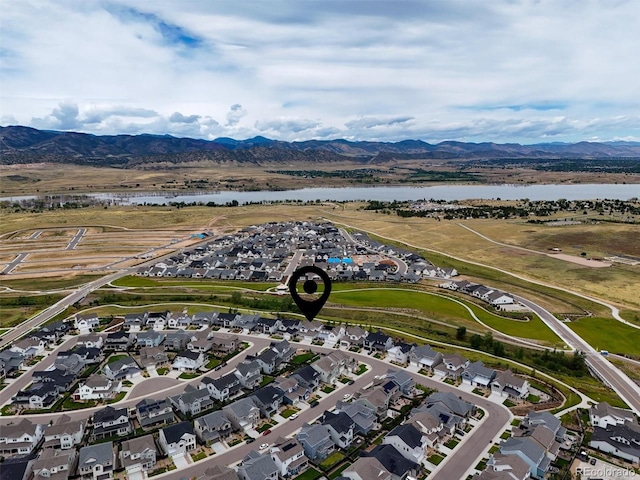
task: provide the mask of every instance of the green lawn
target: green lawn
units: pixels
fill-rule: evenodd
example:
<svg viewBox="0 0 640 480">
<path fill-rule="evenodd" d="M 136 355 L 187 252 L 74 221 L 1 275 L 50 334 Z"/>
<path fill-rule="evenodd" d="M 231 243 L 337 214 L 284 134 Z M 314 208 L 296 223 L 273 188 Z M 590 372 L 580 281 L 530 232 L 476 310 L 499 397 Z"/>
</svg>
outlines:
<svg viewBox="0 0 640 480">
<path fill-rule="evenodd" d="M 110 364 L 124 358 L 129 358 L 129 355 L 127 354 L 118 354 L 110 356 L 107 363 Z"/>
<path fill-rule="evenodd" d="M 315 355 L 316 354 L 312 352 L 308 352 L 298 355 L 294 356 L 290 361 L 291 364 L 296 365 L 300 365 L 307 362 L 312 359 Z"/>
<path fill-rule="evenodd" d="M 613 353 L 628 354 L 636 356 L 640 356 L 640 330 L 623 324 L 613 319 L 593 317 L 591 318 L 583 318 L 578 321 L 572 322 L 567 324 L 572 330 L 578 334 L 593 347 L 600 350 L 607 350 Z"/>
<path fill-rule="evenodd" d="M 422 312 L 428 317 L 444 320 L 453 320 L 462 319 L 475 322 L 466 308 L 452 299 L 428 292 L 418 291 L 408 291 L 385 287 L 361 291 L 339 291 L 332 293 L 334 300 L 349 306 L 354 306 L 384 308 L 411 308 Z M 489 326 L 506 334 L 546 342 L 552 345 L 561 344 L 561 340 L 536 316 L 528 322 L 518 321 L 496 315 L 470 302 L 459 300 L 472 310 L 480 320 Z"/>
<path fill-rule="evenodd" d="M 313 468 L 309 468 L 292 480 L 315 480 L 321 477 L 322 473 L 317 470 Z"/>
<path fill-rule="evenodd" d="M 158 374 L 158 375 L 162 376 L 167 374 L 169 370 L 167 367 L 159 367 L 161 368 L 157 368 L 156 370 Z"/>
<path fill-rule="evenodd" d="M 183 379 L 191 379 L 199 377 L 202 374 L 195 372 L 184 372 L 180 374 L 178 378 Z"/>
<path fill-rule="evenodd" d="M 452 449 L 459 444 L 459 440 L 453 438 L 444 444 L 447 448 Z"/>
<path fill-rule="evenodd" d="M 285 418 L 289 418 L 292 415 L 298 412 L 298 409 L 288 408 L 281 413 L 281 416 Z"/>
<path fill-rule="evenodd" d="M 354 373 L 359 376 L 360 375 L 364 374 L 367 370 L 367 368 L 365 364 L 359 364 L 358 368 Z"/>
<path fill-rule="evenodd" d="M 437 465 L 441 463 L 444 459 L 445 457 L 439 454 L 431 454 L 433 455 L 429 456 L 427 460 L 431 463 L 435 465 Z"/>
<path fill-rule="evenodd" d="M 199 453 L 191 456 L 191 457 L 194 462 L 196 462 L 205 458 L 207 458 L 207 456 L 206 452 L 201 452 Z"/>
<path fill-rule="evenodd" d="M 257 432 L 261 433 L 269 429 L 275 425 L 268 423 L 266 423 L 261 426 L 257 428 L 256 429 Z"/>
<path fill-rule="evenodd" d="M 120 401 L 125 397 L 126 393 L 127 392 L 120 392 L 116 394 L 116 396 L 112 399 L 107 401 L 108 404 L 111 404 L 116 403 Z"/>
<path fill-rule="evenodd" d="M 509 407 L 507 408 L 514 407 L 516 405 L 515 403 L 508 399 L 506 399 L 503 403 L 504 406 Z"/>
<path fill-rule="evenodd" d="M 221 363 L 221 360 L 220 360 L 216 358 L 211 358 L 206 365 L 205 369 L 206 368 L 209 370 L 213 369 Z"/>
<path fill-rule="evenodd" d="M 328 386 L 324 386 L 321 391 L 327 394 L 328 394 L 332 393 L 335 389 L 335 388 Z"/>
<path fill-rule="evenodd" d="M 337 451 L 335 451 L 329 455 L 329 456 L 319 463 L 319 467 L 325 470 L 327 470 L 337 464 L 345 458 L 344 453 Z"/>
</svg>

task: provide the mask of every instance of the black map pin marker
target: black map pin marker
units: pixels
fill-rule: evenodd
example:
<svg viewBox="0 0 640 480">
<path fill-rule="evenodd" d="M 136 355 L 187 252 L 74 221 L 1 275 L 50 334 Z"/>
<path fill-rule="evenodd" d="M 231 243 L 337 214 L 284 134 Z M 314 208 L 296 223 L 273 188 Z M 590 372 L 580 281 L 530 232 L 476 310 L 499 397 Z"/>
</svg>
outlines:
<svg viewBox="0 0 640 480">
<path fill-rule="evenodd" d="M 318 267 L 314 266 L 307 266 L 297 269 L 291 276 L 289 282 L 289 290 L 293 300 L 308 320 L 311 321 L 320 311 L 329 297 L 331 290 L 331 280 L 325 271 Z M 301 277 L 309 273 L 313 273 L 317 275 L 321 278 L 324 285 L 324 290 L 321 296 L 316 300 L 306 300 L 300 297 L 297 290 L 297 284 Z M 306 280 L 303 285 L 304 292 L 308 294 L 313 294 L 317 291 L 318 285 L 314 280 Z"/>
</svg>

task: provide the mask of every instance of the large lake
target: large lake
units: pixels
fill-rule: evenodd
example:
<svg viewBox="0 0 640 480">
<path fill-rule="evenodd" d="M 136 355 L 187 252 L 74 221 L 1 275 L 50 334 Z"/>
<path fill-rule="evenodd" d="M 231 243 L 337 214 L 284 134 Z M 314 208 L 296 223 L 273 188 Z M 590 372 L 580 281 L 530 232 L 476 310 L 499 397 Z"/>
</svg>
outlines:
<svg viewBox="0 0 640 480">
<path fill-rule="evenodd" d="M 570 200 L 609 199 L 627 200 L 640 197 L 640 184 L 535 184 L 533 185 L 446 185 L 422 187 L 404 186 L 351 187 L 337 188 L 309 188 L 280 191 L 253 191 L 249 192 L 227 191 L 200 193 L 171 194 L 141 193 L 128 194 L 120 193 L 86 193 L 87 196 L 109 201 L 122 205 L 149 204 L 165 204 L 182 202 L 190 204 L 194 202 L 224 204 L 235 201 L 241 204 L 288 200 L 307 201 L 354 201 L 358 200 L 401 201 L 428 199 L 443 200 L 488 199 L 517 200 L 526 198 L 530 200 L 557 200 L 562 198 Z M 33 199 L 37 196 L 18 196 L 14 197 L 1 197 L 0 201 L 16 201 Z M 62 195 L 63 201 L 72 195 Z"/>
</svg>

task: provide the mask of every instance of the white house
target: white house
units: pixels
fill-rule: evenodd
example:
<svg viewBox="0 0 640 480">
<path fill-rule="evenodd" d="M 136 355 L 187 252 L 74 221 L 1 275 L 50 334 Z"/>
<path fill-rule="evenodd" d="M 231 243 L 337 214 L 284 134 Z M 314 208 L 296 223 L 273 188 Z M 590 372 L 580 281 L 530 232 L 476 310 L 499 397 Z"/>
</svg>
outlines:
<svg viewBox="0 0 640 480">
<path fill-rule="evenodd" d="M 183 350 L 177 354 L 174 360 L 172 365 L 172 369 L 177 370 L 182 372 L 187 371 L 196 371 L 201 367 L 205 365 L 205 355 L 201 352 L 196 352 L 187 350 Z"/>
<path fill-rule="evenodd" d="M 602 402 L 590 408 L 589 413 L 591 425 L 597 427 L 606 428 L 610 425 L 622 425 L 626 422 L 635 422 L 634 416 L 631 411 L 611 406 L 606 402 Z"/>
<path fill-rule="evenodd" d="M 424 460 L 427 448 L 427 442 L 425 436 L 411 424 L 404 424 L 396 427 L 383 438 L 383 443 L 391 445 L 406 459 L 420 464 Z"/>
<path fill-rule="evenodd" d="M 112 398 L 122 390 L 122 383 L 119 381 L 113 381 L 102 375 L 93 375 L 84 382 L 78 389 L 77 397 L 81 400 L 91 400 L 108 399 Z"/>
<path fill-rule="evenodd" d="M 76 315 L 74 319 L 74 328 L 80 331 L 81 334 L 86 333 L 92 332 L 99 326 L 100 322 L 98 317 L 94 312 L 93 314 L 81 315 Z"/>
<path fill-rule="evenodd" d="M 159 437 L 159 441 L 165 453 L 170 456 L 188 453 L 196 448 L 196 435 L 190 422 L 185 421 L 172 425 L 168 426 L 160 430 Z"/>
<path fill-rule="evenodd" d="M 510 370 L 498 372 L 494 380 L 492 381 L 491 386 L 492 392 L 501 394 L 502 396 L 520 398 L 526 398 L 529 394 L 529 383 L 526 379 L 515 376 Z"/>
<path fill-rule="evenodd" d="M 31 453 L 40 442 L 43 436 L 43 426 L 25 419 L 10 425 L 3 425 L 1 429 L 0 440 L 0 455 L 8 457 L 15 455 L 25 455 Z"/>
</svg>

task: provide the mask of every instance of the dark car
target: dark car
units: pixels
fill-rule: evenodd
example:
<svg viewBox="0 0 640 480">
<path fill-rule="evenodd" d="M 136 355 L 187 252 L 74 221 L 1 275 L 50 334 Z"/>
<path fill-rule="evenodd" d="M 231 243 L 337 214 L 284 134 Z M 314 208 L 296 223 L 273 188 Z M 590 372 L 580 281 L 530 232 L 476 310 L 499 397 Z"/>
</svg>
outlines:
<svg viewBox="0 0 640 480">
<path fill-rule="evenodd" d="M 309 403 L 311 404 L 309 404 L 311 408 L 315 407 L 319 405 L 319 401 L 315 400 L 311 402 Z"/>
<path fill-rule="evenodd" d="M 264 431 L 262 435 L 265 436 L 271 433 L 271 429 L 266 429 L 268 430 Z"/>
<path fill-rule="evenodd" d="M 255 440 L 255 438 L 248 438 L 245 443 L 250 444 L 248 443 L 253 443 Z"/>
</svg>

